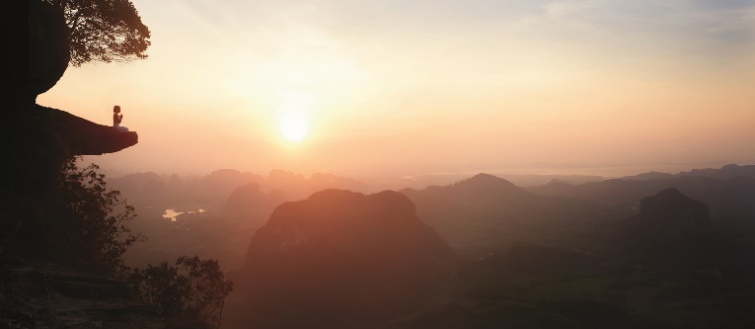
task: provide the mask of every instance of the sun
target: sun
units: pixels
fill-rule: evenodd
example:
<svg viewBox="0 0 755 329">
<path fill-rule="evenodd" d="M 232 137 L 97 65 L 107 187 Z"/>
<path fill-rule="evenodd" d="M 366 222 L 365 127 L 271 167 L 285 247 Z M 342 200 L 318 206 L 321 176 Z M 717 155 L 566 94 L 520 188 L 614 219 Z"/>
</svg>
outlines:
<svg viewBox="0 0 755 329">
<path fill-rule="evenodd" d="M 310 130 L 310 115 L 312 108 L 312 97 L 309 93 L 289 91 L 288 92 L 280 93 L 278 99 L 278 129 L 281 136 L 287 141 L 297 143 L 304 141 L 308 135 Z"/>
<path fill-rule="evenodd" d="M 287 140 L 293 142 L 301 142 L 306 138 L 309 132 L 309 125 L 305 116 L 300 113 L 289 113 L 281 116 L 279 126 L 279 131 L 282 137 Z"/>
</svg>

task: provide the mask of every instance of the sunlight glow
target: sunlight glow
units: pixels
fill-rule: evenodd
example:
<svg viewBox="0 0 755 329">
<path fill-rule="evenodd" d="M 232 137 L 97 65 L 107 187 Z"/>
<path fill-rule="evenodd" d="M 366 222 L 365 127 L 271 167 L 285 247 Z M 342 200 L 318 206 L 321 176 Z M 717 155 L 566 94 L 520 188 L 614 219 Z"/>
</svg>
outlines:
<svg viewBox="0 0 755 329">
<path fill-rule="evenodd" d="M 287 92 L 280 95 L 280 105 L 278 118 L 279 120 L 279 131 L 282 137 L 291 142 L 301 142 L 308 136 L 310 123 L 308 113 L 311 109 L 312 103 L 312 98 L 310 94 L 299 92 Z"/>
<path fill-rule="evenodd" d="M 279 130 L 282 136 L 286 139 L 293 142 L 299 142 L 303 141 L 308 134 L 309 130 L 308 124 L 305 119 L 303 115 L 290 114 L 282 117 L 280 123 Z"/>
</svg>

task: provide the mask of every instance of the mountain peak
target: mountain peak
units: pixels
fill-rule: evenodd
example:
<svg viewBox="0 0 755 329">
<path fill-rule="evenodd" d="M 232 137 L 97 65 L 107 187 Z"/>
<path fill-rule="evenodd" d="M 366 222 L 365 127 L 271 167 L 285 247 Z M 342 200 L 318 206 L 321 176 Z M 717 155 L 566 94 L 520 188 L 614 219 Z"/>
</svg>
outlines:
<svg viewBox="0 0 755 329">
<path fill-rule="evenodd" d="M 487 200 L 491 198 L 496 198 L 501 196 L 512 197 L 529 197 L 531 193 L 507 180 L 490 174 L 480 173 L 470 178 L 460 181 L 449 186 L 450 190 L 466 199 L 471 198 L 475 198 Z"/>
<path fill-rule="evenodd" d="M 472 179 L 500 179 L 499 177 L 491 174 L 485 173 L 479 173 L 472 177 Z"/>
<path fill-rule="evenodd" d="M 240 283 L 241 289 L 249 294 L 254 311 L 264 307 L 275 312 L 260 311 L 259 318 L 264 322 L 265 317 L 276 313 L 276 321 L 293 321 L 285 328 L 300 328 L 305 322 L 309 326 L 328 328 L 372 327 L 386 318 L 395 316 L 415 307 L 438 283 L 452 277 L 455 266 L 453 251 L 432 228 L 422 223 L 415 213 L 414 204 L 405 196 L 393 191 L 385 191 L 370 195 L 344 190 L 329 189 L 318 192 L 303 200 L 281 204 L 273 213 L 267 223 L 257 231 L 250 242 L 243 269 L 243 279 Z M 316 318 L 306 319 L 291 304 L 291 299 L 306 310 L 322 310 Z M 250 314 L 249 323 L 254 323 L 256 315 Z"/>
<path fill-rule="evenodd" d="M 362 197 L 366 196 L 362 193 L 341 189 L 323 189 L 312 194 L 306 199 L 308 200 L 321 202 L 325 200 L 344 201 L 364 198 Z"/>
<path fill-rule="evenodd" d="M 698 229 L 702 229 L 707 227 L 710 220 L 708 207 L 704 203 L 693 199 L 683 194 L 677 188 L 667 188 L 653 196 L 644 198 L 641 202 L 640 207 L 640 214 L 642 218 L 653 221 L 672 223 L 677 223 Z"/>
<path fill-rule="evenodd" d="M 474 176 L 456 183 L 453 185 L 463 185 L 497 187 L 503 187 L 518 188 L 516 185 L 505 179 L 491 174 L 483 173 L 479 173 Z"/>
<path fill-rule="evenodd" d="M 664 190 L 663 190 L 655 195 L 656 198 L 662 198 L 668 200 L 676 200 L 689 199 L 688 197 L 681 193 L 678 189 L 674 188 L 668 188 Z"/>
</svg>

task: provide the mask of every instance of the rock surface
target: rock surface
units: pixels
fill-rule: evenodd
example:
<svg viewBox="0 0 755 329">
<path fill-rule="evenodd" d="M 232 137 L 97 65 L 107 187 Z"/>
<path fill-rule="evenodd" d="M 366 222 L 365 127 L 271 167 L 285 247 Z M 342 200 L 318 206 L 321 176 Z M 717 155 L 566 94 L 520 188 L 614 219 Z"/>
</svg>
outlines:
<svg viewBox="0 0 755 329">
<path fill-rule="evenodd" d="M 8 262 L 0 271 L 3 277 L 4 289 L 0 289 L 0 327 L 18 329 L 75 328 L 79 329 L 100 328 L 126 329 L 128 328 L 165 329 L 175 326 L 175 322 L 154 312 L 153 308 L 131 297 L 125 283 L 109 277 L 78 271 L 62 265 L 44 261 L 27 259 L 23 261 Z"/>
<path fill-rule="evenodd" d="M 63 75 L 67 68 L 70 60 L 69 31 L 62 9 L 40 0 L 27 1 L 29 13 L 28 28 L 28 59 L 27 65 L 16 65 L 14 71 L 19 70 L 17 76 L 21 77 L 26 74 L 26 79 L 18 79 L 25 82 L 16 84 L 16 88 L 23 86 L 23 90 L 16 90 L 13 94 L 29 103 L 33 103 L 36 96 L 45 92 L 52 88 Z M 28 70 L 22 73 L 23 68 Z"/>
<path fill-rule="evenodd" d="M 49 197 L 48 193 L 58 183 L 61 167 L 64 163 L 76 155 L 98 155 L 117 152 L 139 143 L 137 132 L 121 132 L 112 127 L 98 124 L 63 111 L 34 104 L 24 104 L 18 103 L 12 111 L 4 111 L 0 113 L 3 137 L 0 141 L 1 153 L 9 155 L 0 170 L 0 174 L 4 183 L 0 190 L 2 199 L 11 203 L 20 216 L 28 217 L 33 210 L 18 208 L 25 204 L 42 204 Z"/>
<path fill-rule="evenodd" d="M 67 158 L 78 155 L 99 155 L 121 151 L 138 143 L 138 134 L 133 131 L 119 131 L 113 127 L 96 123 L 61 110 L 33 104 L 22 106 L 12 114 L 6 115 L 6 118 L 15 124 L 16 128 L 8 132 L 12 134 L 14 139 L 8 142 L 17 144 L 21 147 L 25 147 L 26 142 L 34 143 L 36 147 L 43 148 L 53 156 Z"/>
</svg>

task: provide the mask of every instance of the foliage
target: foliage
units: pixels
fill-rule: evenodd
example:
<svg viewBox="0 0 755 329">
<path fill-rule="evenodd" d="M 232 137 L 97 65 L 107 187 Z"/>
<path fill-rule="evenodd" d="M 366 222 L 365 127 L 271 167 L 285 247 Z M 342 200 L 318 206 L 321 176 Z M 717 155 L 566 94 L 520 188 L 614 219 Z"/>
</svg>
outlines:
<svg viewBox="0 0 755 329">
<path fill-rule="evenodd" d="M 191 283 L 186 276 L 179 274 L 178 268 L 170 266 L 167 262 L 163 262 L 156 266 L 149 265 L 144 269 L 134 268 L 127 278 L 129 285 L 137 291 L 144 301 L 154 305 L 159 314 L 172 315 L 180 314 L 184 309 L 184 300 L 189 294 L 191 287 Z"/>
<path fill-rule="evenodd" d="M 201 260 L 198 256 L 190 257 L 184 256 L 178 258 L 175 263 L 175 267 L 163 262 L 158 265 L 149 265 L 144 269 L 133 269 L 127 278 L 129 285 L 147 302 L 155 306 L 160 314 L 177 316 L 202 323 L 206 327 L 210 327 L 215 323 L 219 323 L 222 313 L 225 298 L 232 290 L 233 283 L 225 278 L 217 260 Z"/>
<path fill-rule="evenodd" d="M 126 60 L 136 58 L 142 59 L 147 57 L 146 50 L 150 45 L 150 30 L 142 22 L 138 12 L 130 0 L 43 0 L 63 9 L 66 21 L 70 29 L 70 43 L 71 65 L 80 66 L 85 63 L 94 61 L 111 62 L 115 60 Z"/>
<path fill-rule="evenodd" d="M 59 185 L 53 200 L 54 214 L 43 227 L 47 234 L 45 238 L 54 255 L 84 267 L 105 272 L 114 272 L 124 267 L 121 257 L 130 245 L 145 238 L 140 234 L 133 234 L 124 224 L 136 217 L 134 208 L 120 198 L 120 192 L 107 189 L 105 176 L 97 172 L 99 168 L 95 163 L 80 169 L 77 165 L 78 157 L 70 160 L 63 165 Z"/>
</svg>

